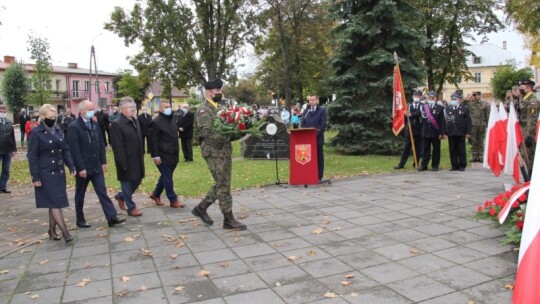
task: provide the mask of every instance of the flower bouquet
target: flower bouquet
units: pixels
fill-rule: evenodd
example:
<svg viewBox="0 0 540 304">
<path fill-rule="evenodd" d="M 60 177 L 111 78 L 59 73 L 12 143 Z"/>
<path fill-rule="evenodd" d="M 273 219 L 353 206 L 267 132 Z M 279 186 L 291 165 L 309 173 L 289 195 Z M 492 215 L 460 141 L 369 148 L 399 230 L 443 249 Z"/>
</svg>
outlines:
<svg viewBox="0 0 540 304">
<path fill-rule="evenodd" d="M 218 116 L 214 121 L 214 128 L 221 134 L 235 139 L 239 139 L 248 134 L 257 138 L 262 137 L 263 133 L 261 127 L 266 124 L 265 120 L 258 120 L 256 117 L 256 112 L 249 106 L 245 105 L 240 107 L 234 106 L 230 106 L 225 109 L 218 112 Z"/>
<path fill-rule="evenodd" d="M 510 228 L 506 233 L 506 237 L 502 242 L 505 244 L 520 244 L 521 236 L 524 222 L 525 210 L 524 206 L 527 202 L 527 191 L 518 197 L 511 205 L 507 219 L 503 225 Z M 492 201 L 487 201 L 482 205 L 478 205 L 477 208 L 476 218 L 481 219 L 492 219 L 498 223 L 498 215 L 515 192 L 525 187 L 529 187 L 529 182 L 513 186 L 511 189 L 494 197 Z"/>
</svg>

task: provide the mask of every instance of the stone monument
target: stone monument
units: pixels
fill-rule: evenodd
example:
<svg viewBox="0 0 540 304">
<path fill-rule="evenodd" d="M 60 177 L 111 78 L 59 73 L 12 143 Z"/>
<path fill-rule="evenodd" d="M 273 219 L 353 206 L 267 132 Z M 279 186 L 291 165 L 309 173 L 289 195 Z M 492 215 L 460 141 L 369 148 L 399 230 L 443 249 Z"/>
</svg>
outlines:
<svg viewBox="0 0 540 304">
<path fill-rule="evenodd" d="M 277 132 L 273 137 L 264 132 L 262 138 L 256 138 L 249 135 L 240 140 L 241 154 L 244 158 L 253 159 L 275 159 L 277 151 L 277 159 L 289 159 L 289 144 L 290 136 L 287 130 L 287 126 L 278 115 L 272 114 L 267 117 L 267 122 L 276 124 L 277 128 Z"/>
</svg>

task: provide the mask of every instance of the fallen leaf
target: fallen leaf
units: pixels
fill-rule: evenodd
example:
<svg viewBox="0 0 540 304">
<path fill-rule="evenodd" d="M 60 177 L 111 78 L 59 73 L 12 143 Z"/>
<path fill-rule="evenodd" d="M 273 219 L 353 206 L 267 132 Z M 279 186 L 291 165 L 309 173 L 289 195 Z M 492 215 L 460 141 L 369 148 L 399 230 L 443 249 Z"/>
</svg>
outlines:
<svg viewBox="0 0 540 304">
<path fill-rule="evenodd" d="M 185 290 L 185 287 L 183 286 L 179 286 L 174 289 L 176 293 L 177 292 L 181 292 Z"/>
<path fill-rule="evenodd" d="M 108 235 L 107 233 L 106 233 L 100 233 L 96 236 L 102 238 L 109 236 Z"/>
<path fill-rule="evenodd" d="M 279 282 L 277 282 L 275 283 L 276 287 L 280 287 L 282 284 Z"/>
<path fill-rule="evenodd" d="M 470 300 L 466 303 L 469 304 L 474 304 L 476 303 L 472 300 Z"/>
<path fill-rule="evenodd" d="M 203 276 L 209 276 L 210 274 L 210 272 L 206 270 L 202 270 L 198 272 L 198 275 L 202 277 Z"/>
<path fill-rule="evenodd" d="M 38 263 L 41 265 L 43 265 L 48 263 L 48 260 L 43 260 Z"/>
<path fill-rule="evenodd" d="M 421 253 L 421 251 L 419 249 L 415 248 L 411 248 L 410 251 L 410 253 L 417 255 Z"/>
<path fill-rule="evenodd" d="M 503 287 L 505 287 L 505 289 L 513 290 L 514 289 L 514 285 L 512 284 L 507 284 Z"/>
<path fill-rule="evenodd" d="M 172 269 L 179 269 L 182 267 L 179 265 L 174 265 L 173 264 Z"/>
<path fill-rule="evenodd" d="M 318 253 L 315 252 L 317 251 L 311 250 L 306 253 L 308 256 L 314 256 Z"/>
<path fill-rule="evenodd" d="M 145 248 L 141 248 L 140 250 L 143 254 L 143 255 L 152 257 L 153 255 L 151 250 Z"/>
<path fill-rule="evenodd" d="M 19 252 L 22 254 L 27 253 L 32 251 L 28 249 L 24 249 Z"/>
<path fill-rule="evenodd" d="M 90 279 L 89 278 L 86 278 L 82 279 L 79 283 L 74 286 L 78 287 L 83 287 L 87 285 L 90 281 Z"/>
<path fill-rule="evenodd" d="M 354 292 L 353 291 L 350 295 L 352 296 L 350 297 L 354 297 L 358 296 L 358 294 Z"/>
<path fill-rule="evenodd" d="M 335 298 L 336 296 L 336 294 L 331 292 L 327 292 L 324 294 L 324 298 Z"/>
<path fill-rule="evenodd" d="M 221 262 L 221 267 L 225 267 L 223 268 L 229 267 L 229 262 L 223 262 L 222 264 Z"/>
<path fill-rule="evenodd" d="M 123 276 L 119 279 L 123 282 L 125 282 L 130 280 L 130 277 L 126 276 Z"/>
<path fill-rule="evenodd" d="M 35 295 L 31 295 L 30 298 L 34 300 L 35 299 L 39 298 L 39 295 L 37 294 L 33 294 Z"/>
<path fill-rule="evenodd" d="M 234 240 L 234 242 L 238 242 L 244 239 L 244 237 L 236 237 L 232 240 Z"/>
<path fill-rule="evenodd" d="M 290 256 L 289 255 L 288 260 L 292 261 L 296 261 L 301 258 L 297 256 Z"/>
<path fill-rule="evenodd" d="M 351 285 L 352 283 L 349 281 L 341 281 L 339 282 L 343 285 L 342 286 L 346 287 Z"/>
<path fill-rule="evenodd" d="M 324 220 L 322 223 L 322 224 L 327 225 L 331 223 L 329 220 Z"/>
<path fill-rule="evenodd" d="M 143 285 L 141 285 L 139 290 L 144 291 L 148 290 L 147 289 L 147 286 Z"/>
<path fill-rule="evenodd" d="M 179 254 L 171 254 L 169 255 L 171 259 L 176 259 L 178 255 Z"/>
<path fill-rule="evenodd" d="M 123 240 L 126 242 L 133 242 L 134 240 L 134 239 L 130 237 L 127 237 Z"/>
<path fill-rule="evenodd" d="M 179 235 L 179 239 L 185 240 L 183 239 L 187 239 L 190 237 L 187 235 Z"/>
<path fill-rule="evenodd" d="M 282 245 L 278 243 L 274 243 L 276 244 L 273 244 L 273 246 L 278 248 L 282 246 Z"/>
<path fill-rule="evenodd" d="M 349 274 L 345 275 L 345 278 L 348 279 L 354 278 L 354 274 Z"/>
<path fill-rule="evenodd" d="M 312 233 L 313 234 L 322 234 L 324 231 L 324 229 L 319 227 L 319 228 L 313 230 Z"/>
<path fill-rule="evenodd" d="M 180 248 L 186 245 L 185 244 L 184 242 L 177 242 L 175 246 L 177 247 L 175 248 Z"/>
<path fill-rule="evenodd" d="M 93 265 L 89 262 L 86 262 L 84 266 L 84 268 L 91 268 L 92 266 Z"/>
<path fill-rule="evenodd" d="M 9 270 L 0 270 L 0 273 L 1 275 L 9 273 Z"/>
<path fill-rule="evenodd" d="M 123 297 L 129 294 L 128 290 L 125 290 L 125 289 L 115 294 L 119 297 Z"/>
<path fill-rule="evenodd" d="M 99 230 L 103 230 L 106 228 L 99 226 L 101 227 L 99 227 L 94 230 L 101 231 Z"/>
</svg>

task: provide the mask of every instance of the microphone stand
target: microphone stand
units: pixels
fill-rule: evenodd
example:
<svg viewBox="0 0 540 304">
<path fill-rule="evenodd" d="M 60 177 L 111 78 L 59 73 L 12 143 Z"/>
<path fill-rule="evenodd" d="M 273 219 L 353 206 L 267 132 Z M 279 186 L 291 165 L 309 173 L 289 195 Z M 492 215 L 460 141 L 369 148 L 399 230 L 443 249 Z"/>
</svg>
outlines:
<svg viewBox="0 0 540 304">
<path fill-rule="evenodd" d="M 274 148 L 275 158 L 274 156 L 275 161 L 276 175 L 276 180 L 275 185 L 282 186 L 280 187 L 288 188 L 282 185 L 286 184 L 288 183 L 282 183 L 279 178 L 278 163 L 278 159 L 277 140 L 277 133 L 273 135 L 274 143 Z"/>
</svg>

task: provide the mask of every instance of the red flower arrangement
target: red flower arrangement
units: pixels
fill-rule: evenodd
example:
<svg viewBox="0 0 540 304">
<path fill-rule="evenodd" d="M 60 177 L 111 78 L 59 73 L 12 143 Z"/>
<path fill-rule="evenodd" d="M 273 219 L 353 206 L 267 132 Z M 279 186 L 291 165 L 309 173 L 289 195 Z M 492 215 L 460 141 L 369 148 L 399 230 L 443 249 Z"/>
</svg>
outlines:
<svg viewBox="0 0 540 304">
<path fill-rule="evenodd" d="M 263 133 L 260 128 L 266 123 L 264 120 L 256 120 L 256 112 L 249 106 L 245 105 L 240 107 L 235 106 L 231 106 L 224 110 L 218 111 L 218 118 L 215 119 L 214 124 L 215 127 L 218 132 L 224 135 L 230 136 L 231 138 L 238 139 L 247 134 L 257 137 L 261 137 Z"/>
<path fill-rule="evenodd" d="M 525 192 L 512 204 L 506 223 L 503 224 L 511 229 L 506 234 L 506 239 L 502 242 L 508 244 L 510 243 L 519 244 L 521 239 L 521 233 L 523 228 L 525 211 L 520 207 L 527 202 L 527 192 Z M 483 219 L 491 219 L 498 222 L 498 214 L 510 199 L 513 193 L 525 186 L 529 186 L 530 181 L 522 184 L 516 185 L 509 190 L 494 197 L 493 201 L 487 201 L 482 204 L 477 206 L 476 218 Z"/>
</svg>

